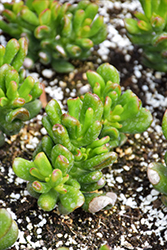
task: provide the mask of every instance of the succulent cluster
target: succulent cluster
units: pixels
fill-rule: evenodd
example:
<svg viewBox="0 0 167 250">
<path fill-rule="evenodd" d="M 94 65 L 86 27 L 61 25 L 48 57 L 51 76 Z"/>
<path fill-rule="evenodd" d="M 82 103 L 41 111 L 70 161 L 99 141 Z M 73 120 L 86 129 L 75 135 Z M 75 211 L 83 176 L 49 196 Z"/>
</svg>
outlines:
<svg viewBox="0 0 167 250">
<path fill-rule="evenodd" d="M 162 0 L 157 1 L 149 0 L 146 1 L 140 0 L 141 5 L 143 9 L 143 13 L 137 11 L 133 14 L 137 19 L 129 18 L 125 18 L 125 26 L 128 32 L 128 36 L 133 43 L 139 45 L 143 50 L 143 64 L 147 66 L 156 70 L 161 71 L 167 72 L 167 51 L 166 47 L 167 41 L 167 18 L 166 5 L 167 7 L 166 1 Z"/>
<path fill-rule="evenodd" d="M 18 227 L 16 222 L 12 219 L 11 215 L 6 209 L 2 208 L 0 210 L 0 250 L 4 250 L 7 249 L 14 244 L 17 239 L 18 235 Z"/>
<path fill-rule="evenodd" d="M 29 120 L 38 114 L 41 108 L 41 102 L 37 98 L 42 94 L 42 88 L 39 82 L 34 80 L 31 76 L 25 77 L 25 70 L 21 67 L 27 52 L 27 42 L 25 38 L 21 38 L 17 41 L 16 39 L 12 39 L 7 43 L 6 47 L 0 45 L 0 145 L 2 146 L 4 142 L 4 134 L 9 135 L 17 134 L 20 130 L 23 125 L 23 122 Z"/>
<path fill-rule="evenodd" d="M 119 74 L 115 67 L 107 63 L 104 63 L 98 67 L 97 72 L 89 70 L 87 72 L 87 77 L 90 84 L 94 93 L 98 95 L 103 104 L 103 108 L 102 123 L 103 125 L 100 137 L 106 136 L 110 137 L 109 143 L 111 148 L 121 145 L 125 142 L 126 138 L 125 133 L 131 134 L 140 133 L 144 132 L 150 125 L 152 121 L 152 115 L 147 109 L 142 107 L 141 101 L 131 90 L 127 90 L 122 94 L 120 83 L 120 79 Z"/>
<path fill-rule="evenodd" d="M 164 158 L 164 160 L 165 164 L 164 164 L 157 162 L 150 163 L 147 169 L 147 175 L 149 180 L 155 189 L 161 193 L 162 193 L 161 199 L 165 206 L 167 206 L 167 153 L 166 151 Z M 163 117 L 162 124 L 162 128 L 163 134 L 167 140 L 167 109 Z"/>
<path fill-rule="evenodd" d="M 23 1 L 8 3 L 4 3 L 5 8 L 2 13 L 6 20 L 0 20 L 0 28 L 13 37 L 20 38 L 20 36 L 25 36 L 28 40 L 29 46 L 28 57 L 32 60 L 29 60 L 29 66 L 32 66 L 35 61 L 39 59 L 41 63 L 46 64 L 51 63 L 52 67 L 58 72 L 69 72 L 74 69 L 73 65 L 69 62 L 69 59 L 86 59 L 90 54 L 90 50 L 93 46 L 102 42 L 107 37 L 107 28 L 103 21 L 103 17 L 98 15 L 98 5 L 84 0 L 75 5 L 67 3 L 62 4 L 57 1 L 49 0 L 27 0 L 25 5 Z"/>
<path fill-rule="evenodd" d="M 105 180 L 101 170 L 106 167 L 113 164 L 117 157 L 114 152 L 110 152 L 105 144 L 109 141 L 109 135 L 100 139 L 98 137 L 102 128 L 101 118 L 103 111 L 103 104 L 97 95 L 88 93 L 82 98 L 69 99 L 67 102 L 68 106 L 68 113 L 63 114 L 61 108 L 56 100 L 51 100 L 45 108 L 47 115 L 43 117 L 42 122 L 49 135 L 42 138 L 40 143 L 34 153 L 34 162 L 28 161 L 21 158 L 15 158 L 13 165 L 13 169 L 17 176 L 28 181 L 28 189 L 32 195 L 37 193 L 41 194 L 38 199 L 38 205 L 43 209 L 49 211 L 53 209 L 58 201 L 59 212 L 67 214 L 84 204 L 83 208 L 90 212 L 96 212 L 109 205 L 113 205 L 116 199 L 116 195 L 112 193 L 102 194 L 93 192 L 105 186 Z M 99 205 L 99 200 L 101 200 L 101 208 Z"/>
<path fill-rule="evenodd" d="M 123 143 L 125 136 L 123 133 L 140 133 L 148 128 L 152 120 L 151 112 L 141 107 L 141 101 L 130 91 L 125 91 L 122 95 L 119 83 L 119 75 L 116 69 L 108 63 L 103 63 L 97 70 L 97 72 L 89 71 L 87 73 L 88 80 L 92 87 L 94 93 L 89 92 L 80 97 L 67 99 L 68 112 L 63 113 L 58 102 L 53 99 L 48 103 L 45 109 L 46 114 L 42 119 L 42 123 L 47 131 L 48 135 L 44 136 L 33 154 L 33 161 L 25 160 L 21 158 L 16 158 L 13 163 L 13 169 L 17 176 L 28 181 L 28 189 L 30 193 L 38 199 L 38 205 L 44 210 L 49 211 L 53 209 L 58 202 L 59 211 L 66 214 L 81 206 L 87 211 L 94 213 L 104 208 L 110 208 L 115 202 L 117 195 L 111 192 L 107 193 L 98 193 L 97 191 L 105 185 L 105 179 L 101 170 L 106 167 L 110 166 L 116 161 L 117 157 L 116 153 L 110 151 L 113 147 Z"/>
<path fill-rule="evenodd" d="M 121 146 L 126 140 L 126 134 L 142 133 L 149 127 L 152 121 L 151 113 L 147 109 L 142 107 L 141 101 L 131 90 L 127 90 L 122 93 L 119 74 L 115 67 L 107 63 L 98 66 L 97 71 L 88 70 L 86 76 L 93 91 L 76 98 L 67 100 L 67 112 L 63 112 L 58 102 L 52 99 L 45 108 L 46 114 L 42 119 L 42 123 L 48 134 L 43 137 L 33 154 L 33 160 L 28 160 L 18 157 L 13 160 L 13 170 L 17 176 L 27 181 L 27 189 L 31 195 L 37 199 L 39 207 L 45 211 L 51 211 L 58 204 L 58 209 L 61 214 L 68 214 L 81 207 L 86 211 L 93 213 L 110 208 L 114 205 L 117 198 L 116 194 L 112 192 L 102 193 L 102 189 L 106 182 L 102 169 L 112 165 L 117 159 L 117 154 L 111 150 L 117 146 Z M 107 35 L 107 27 L 103 21 L 103 17 L 98 15 L 98 5 L 86 0 L 82 0 L 77 4 L 70 5 L 66 0 L 64 5 L 55 0 L 26 0 L 17 2 L 4 3 L 3 18 L 0 22 L 0 29 L 14 37 L 7 43 L 6 47 L 0 45 L 0 146 L 4 145 L 5 135 L 12 135 L 18 133 L 26 121 L 37 115 L 41 108 L 41 102 L 37 99 L 42 93 L 42 88 L 39 82 L 35 80 L 30 76 L 26 77 L 25 71 L 22 67 L 23 63 L 30 68 L 38 60 L 45 65 L 51 64 L 56 71 L 63 73 L 72 71 L 74 67 L 71 62 L 73 58 L 83 60 L 90 56 L 92 48 L 103 41 Z M 130 18 L 125 18 L 125 26 L 131 41 L 143 48 L 143 63 L 148 66 L 160 71 L 167 71 L 167 51 L 166 47 L 167 33 L 167 23 L 166 0 L 151 1 L 140 0 L 144 12 L 135 12 L 136 19 Z M 5 250 L 15 242 L 18 236 L 18 226 L 6 209 L 0 209 L 0 250 Z M 158 163 L 151 163 L 148 168 L 148 178 L 155 188 L 163 194 L 162 201 L 167 207 L 167 152 L 165 158 L 165 165 Z M 167 140 L 167 110 L 163 118 L 162 128 Z M 100 250 L 109 250 L 108 245 L 100 246 Z M 63 247 L 58 250 L 69 250 Z"/>
</svg>

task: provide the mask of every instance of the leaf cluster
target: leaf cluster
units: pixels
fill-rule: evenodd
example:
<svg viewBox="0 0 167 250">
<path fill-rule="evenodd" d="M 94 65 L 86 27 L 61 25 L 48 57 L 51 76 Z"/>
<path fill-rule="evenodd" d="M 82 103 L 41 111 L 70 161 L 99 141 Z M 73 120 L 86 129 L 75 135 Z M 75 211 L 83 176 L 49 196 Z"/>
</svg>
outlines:
<svg viewBox="0 0 167 250">
<path fill-rule="evenodd" d="M 27 38 L 29 47 L 28 56 L 31 60 L 29 60 L 31 67 L 35 61 L 40 60 L 40 62 L 46 65 L 51 63 L 53 68 L 58 72 L 69 72 L 74 69 L 73 65 L 69 62 L 69 59 L 85 59 L 89 57 L 93 46 L 98 44 L 105 40 L 107 33 L 107 28 L 103 21 L 103 17 L 98 15 L 98 5 L 84 0 L 75 5 L 67 3 L 62 4 L 57 1 L 49 0 L 27 0 L 25 5 L 23 1 L 18 2 L 4 3 L 5 10 L 2 13 L 6 20 L 0 20 L 0 28 L 13 37 L 19 39 L 21 35 Z"/>
<path fill-rule="evenodd" d="M 128 36 L 133 43 L 139 45 L 143 50 L 143 64 L 158 71 L 167 72 L 167 52 L 166 48 L 167 44 L 167 18 L 166 5 L 167 7 L 166 1 L 162 0 L 156 0 L 154 1 L 150 0 L 146 1 L 144 0 L 140 0 L 141 5 L 143 9 L 143 13 L 137 11 L 133 14 L 137 19 L 129 18 L 125 18 L 125 27 L 128 33 Z"/>
<path fill-rule="evenodd" d="M 41 102 L 37 98 L 42 94 L 42 88 L 39 82 L 35 80 L 30 76 L 26 77 L 25 70 L 21 67 L 27 53 L 27 42 L 25 38 L 21 38 L 17 41 L 16 39 L 12 39 L 7 43 L 6 47 L 0 45 L 0 129 L 1 133 L 0 138 L 0 145 L 3 145 L 4 141 L 4 137 L 3 133 L 9 135 L 17 134 L 20 130 L 23 125 L 23 122 L 29 120 L 38 114 L 41 108 Z"/>
</svg>

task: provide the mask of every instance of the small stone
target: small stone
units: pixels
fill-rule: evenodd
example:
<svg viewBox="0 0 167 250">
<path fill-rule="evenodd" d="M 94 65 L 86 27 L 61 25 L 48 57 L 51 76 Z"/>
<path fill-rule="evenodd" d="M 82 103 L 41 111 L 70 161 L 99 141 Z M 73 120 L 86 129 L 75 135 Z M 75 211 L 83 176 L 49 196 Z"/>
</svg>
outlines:
<svg viewBox="0 0 167 250">
<path fill-rule="evenodd" d="M 42 75 L 47 78 L 50 79 L 54 74 L 54 72 L 50 69 L 45 69 L 42 71 Z"/>
<path fill-rule="evenodd" d="M 159 194 L 159 192 L 157 190 L 153 189 L 151 191 L 151 195 L 154 196 L 160 195 Z"/>
<path fill-rule="evenodd" d="M 118 176 L 117 178 L 116 176 L 116 181 L 119 183 L 123 183 L 123 181 L 122 177 Z"/>
<path fill-rule="evenodd" d="M 102 233 L 98 232 L 96 235 L 100 238 L 104 237 L 103 236 Z"/>
<path fill-rule="evenodd" d="M 80 88 L 79 93 L 80 95 L 81 93 L 81 95 L 86 93 L 90 91 L 90 86 L 91 85 L 88 84 L 84 85 L 84 86 Z"/>
</svg>

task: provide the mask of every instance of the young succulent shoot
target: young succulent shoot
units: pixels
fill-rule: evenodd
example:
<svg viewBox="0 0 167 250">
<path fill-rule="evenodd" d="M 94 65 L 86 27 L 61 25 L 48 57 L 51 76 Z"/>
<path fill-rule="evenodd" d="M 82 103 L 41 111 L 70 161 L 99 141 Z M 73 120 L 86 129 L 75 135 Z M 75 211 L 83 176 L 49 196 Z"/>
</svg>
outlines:
<svg viewBox="0 0 167 250">
<path fill-rule="evenodd" d="M 12 39 L 7 43 L 6 47 L 0 45 L 0 146 L 4 145 L 4 134 L 9 135 L 17 134 L 22 127 L 25 121 L 29 120 L 34 117 L 38 114 L 42 106 L 40 100 L 36 99 L 42 94 L 42 88 L 39 82 L 35 80 L 30 76 L 26 77 L 25 74 L 25 69 L 21 68 L 24 60 L 27 53 L 27 42 L 25 38 L 21 38 L 17 41 L 16 39 Z"/>
<path fill-rule="evenodd" d="M 153 69 L 164 72 L 167 72 L 167 51 L 166 47 L 167 41 L 167 15 L 166 11 L 167 5 L 166 1 L 162 0 L 158 1 L 154 1 L 150 0 L 146 1 L 140 0 L 141 5 L 143 9 L 143 13 L 138 11 L 134 13 L 135 18 L 125 18 L 125 27 L 127 31 L 128 36 L 131 42 L 139 46 L 143 49 L 142 59 L 144 65 Z"/>
<path fill-rule="evenodd" d="M 144 132 L 150 125 L 152 121 L 152 116 L 150 112 L 146 108 L 142 107 L 141 101 L 131 90 L 127 90 L 122 93 L 120 83 L 120 79 L 119 74 L 116 68 L 108 63 L 104 63 L 98 67 L 96 72 L 89 69 L 86 74 L 88 81 L 91 86 L 93 92 L 99 97 L 103 104 L 103 113 L 101 121 L 103 125 L 101 130 L 100 137 L 110 136 L 110 140 L 109 143 L 111 148 L 116 146 L 121 145 L 126 141 L 125 133 L 131 134 L 140 133 Z"/>
<path fill-rule="evenodd" d="M 13 220 L 11 215 L 6 209 L 2 208 L 0 208 L 0 250 L 4 250 L 7 249 L 13 245 L 17 239 L 18 235 L 18 228 L 17 223 Z"/>
<path fill-rule="evenodd" d="M 49 0 L 28 0 L 24 3 L 22 0 L 18 3 L 14 2 L 10 3 L 4 3 L 4 9 L 2 12 L 4 19 L 0 21 L 0 28 L 5 32 L 16 38 L 19 38 L 24 35 L 28 40 L 29 45 L 28 58 L 28 63 L 29 67 L 33 66 L 33 63 L 38 60 L 45 65 L 51 63 L 52 67 L 58 72 L 71 72 L 75 67 L 68 61 L 72 59 L 86 59 L 90 56 L 92 47 L 104 41 L 107 35 L 107 27 L 103 20 L 103 17 L 98 15 L 98 5 L 89 1 L 82 0 L 78 4 L 72 5 L 69 3 L 62 4 L 57 1 Z"/>
<path fill-rule="evenodd" d="M 157 162 L 150 163 L 147 169 L 147 175 L 149 180 L 155 189 L 161 193 L 162 195 L 161 199 L 165 206 L 167 206 L 167 153 L 166 151 L 164 158 L 164 160 L 165 164 L 164 164 Z M 167 109 L 163 117 L 162 124 L 162 128 L 163 134 L 167 140 Z"/>
<path fill-rule="evenodd" d="M 16 175 L 23 179 L 28 181 L 28 191 L 38 199 L 38 205 L 44 210 L 49 211 L 53 209 L 57 202 L 60 213 L 67 214 L 84 204 L 86 195 L 99 189 L 105 185 L 105 179 L 101 170 L 106 167 L 111 166 L 117 158 L 116 153 L 110 152 L 106 145 L 110 140 L 109 135 L 99 139 L 98 137 L 101 131 L 102 125 L 100 121 L 103 113 L 103 104 L 99 97 L 95 94 L 88 93 L 82 98 L 67 99 L 68 112 L 63 114 L 59 104 L 56 100 L 51 100 L 47 105 L 45 109 L 46 113 L 42 120 L 43 125 L 49 134 L 44 136 L 34 152 L 33 158 L 33 162 L 25 160 L 21 158 L 16 158 L 13 163 L 13 169 Z M 111 207 L 116 202 L 107 194 L 97 200 L 102 203 L 100 210 L 99 206 L 96 210 L 87 209 L 87 211 L 94 212 Z M 87 207 L 94 197 L 91 196 L 92 198 L 86 201 Z M 47 174 L 45 174 L 45 168 L 48 166 Z M 97 192 L 94 196 L 100 196 Z M 51 180 L 55 178 L 56 182 Z M 38 197 L 37 192 L 41 195 Z M 45 160 L 48 162 L 44 164 Z"/>
</svg>

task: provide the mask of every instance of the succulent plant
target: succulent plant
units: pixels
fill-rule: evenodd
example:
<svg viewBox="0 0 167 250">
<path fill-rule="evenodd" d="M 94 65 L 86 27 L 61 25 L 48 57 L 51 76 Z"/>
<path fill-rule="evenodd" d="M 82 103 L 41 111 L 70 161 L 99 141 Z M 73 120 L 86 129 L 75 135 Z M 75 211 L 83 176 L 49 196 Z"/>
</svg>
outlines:
<svg viewBox="0 0 167 250">
<path fill-rule="evenodd" d="M 25 77 L 25 70 L 21 67 L 27 52 L 27 42 L 25 38 L 21 38 L 17 41 L 16 39 L 12 39 L 7 43 L 6 47 L 0 45 L 0 132 L 0 146 L 4 145 L 4 134 L 8 135 L 12 135 L 18 133 L 23 126 L 23 122 L 29 120 L 38 114 L 41 108 L 41 102 L 37 98 L 42 94 L 42 88 L 39 82 L 34 80 L 31 76 Z"/>
<path fill-rule="evenodd" d="M 0 250 L 4 250 L 7 249 L 13 245 L 17 239 L 18 235 L 18 228 L 17 223 L 13 220 L 11 215 L 6 209 L 2 208 L 0 208 Z"/>
<path fill-rule="evenodd" d="M 48 135 L 44 136 L 34 152 L 33 157 L 34 162 L 25 160 L 21 158 L 16 158 L 13 163 L 13 169 L 17 176 L 28 181 L 28 189 L 30 193 L 38 198 L 38 205 L 43 209 L 49 211 L 53 209 L 56 203 L 58 203 L 59 211 L 64 214 L 69 213 L 81 205 L 85 211 L 94 213 L 104 209 L 108 209 L 113 206 L 116 200 L 116 194 L 110 192 L 106 193 L 96 192 L 105 185 L 105 179 L 101 170 L 106 167 L 110 166 L 116 161 L 117 157 L 116 153 L 110 151 L 112 147 L 118 145 L 123 141 L 125 136 L 123 133 L 140 133 L 147 129 L 152 121 L 152 117 L 149 111 L 141 107 L 141 101 L 131 91 L 127 90 L 121 96 L 121 91 L 119 83 L 119 75 L 116 69 L 107 63 L 98 67 L 97 72 L 89 71 L 87 73 L 88 80 L 92 87 L 94 94 L 88 92 L 83 96 L 67 100 L 68 111 L 63 113 L 58 102 L 53 99 L 48 103 L 45 109 L 46 114 L 42 119 L 42 123 L 47 131 Z"/>
<path fill-rule="evenodd" d="M 150 0 L 144 1 L 145 0 L 140 0 L 141 5 L 143 9 L 143 13 L 138 11 L 135 12 L 134 15 L 137 19 L 129 18 L 125 18 L 125 26 L 129 39 L 135 44 L 139 46 L 143 49 L 143 64 L 158 71 L 167 72 L 167 51 L 166 47 L 167 41 L 167 14 L 166 10 L 167 6 L 167 2 L 163 0 L 155 1 Z"/>
<path fill-rule="evenodd" d="M 57 202 L 59 211 L 64 214 L 70 213 L 75 209 L 85 204 L 83 208 L 87 211 L 94 213 L 104 208 L 106 209 L 114 205 L 116 199 L 116 195 L 111 193 L 103 194 L 94 192 L 105 185 L 105 179 L 101 171 L 104 168 L 112 165 L 118 156 L 113 152 L 109 152 L 109 150 L 105 145 L 110 139 L 108 136 L 98 139 L 102 126 L 100 121 L 103 113 L 103 104 L 97 95 L 88 93 L 83 98 L 68 99 L 68 113 L 63 114 L 59 104 L 56 100 L 51 100 L 47 105 L 45 109 L 47 115 L 43 117 L 42 122 L 48 133 L 48 136 L 44 136 L 34 153 L 34 161 L 28 161 L 21 158 L 16 158 L 13 163 L 13 169 L 17 176 L 28 181 L 28 189 L 31 195 L 35 195 L 38 199 L 38 205 L 43 209 L 49 211 L 53 209 Z"/>
<path fill-rule="evenodd" d="M 120 83 L 120 79 L 119 74 L 116 68 L 108 63 L 104 63 L 97 68 L 97 72 L 90 70 L 87 71 L 87 78 L 92 88 L 93 93 L 98 95 L 103 104 L 103 112 L 101 121 L 103 125 L 100 135 L 100 139 L 102 137 L 109 136 L 110 138 L 109 144 L 111 148 L 120 145 L 124 143 L 126 139 L 125 133 L 131 134 L 140 133 L 144 132 L 150 125 L 152 121 L 152 116 L 150 112 L 146 108 L 142 107 L 141 101 L 131 90 L 127 90 L 122 93 Z"/>
<path fill-rule="evenodd" d="M 154 162 L 150 163 L 147 169 L 147 175 L 149 180 L 155 189 L 161 193 L 162 193 L 162 197 L 161 198 L 163 203 L 167 206 L 167 153 L 166 151 L 164 158 L 165 165 L 159 162 Z M 162 128 L 163 134 L 167 140 L 167 109 L 163 117 L 162 124 Z"/>
<path fill-rule="evenodd" d="M 47 64 L 51 63 L 53 68 L 58 72 L 69 72 L 74 69 L 73 65 L 69 62 L 69 59 L 86 59 L 90 54 L 90 50 L 93 46 L 102 42 L 107 37 L 107 28 L 103 21 L 103 17 L 98 15 L 98 5 L 84 0 L 75 5 L 67 3 L 62 4 L 57 1 L 49 0 L 27 0 L 24 5 L 24 1 L 8 3 L 4 3 L 5 8 L 2 13 L 2 14 L 6 20 L 0 20 L 0 28 L 13 37 L 18 38 L 21 36 L 27 37 L 29 44 L 29 48 L 28 57 L 32 60 L 29 60 L 29 66 L 39 58 L 42 64 Z"/>
</svg>

